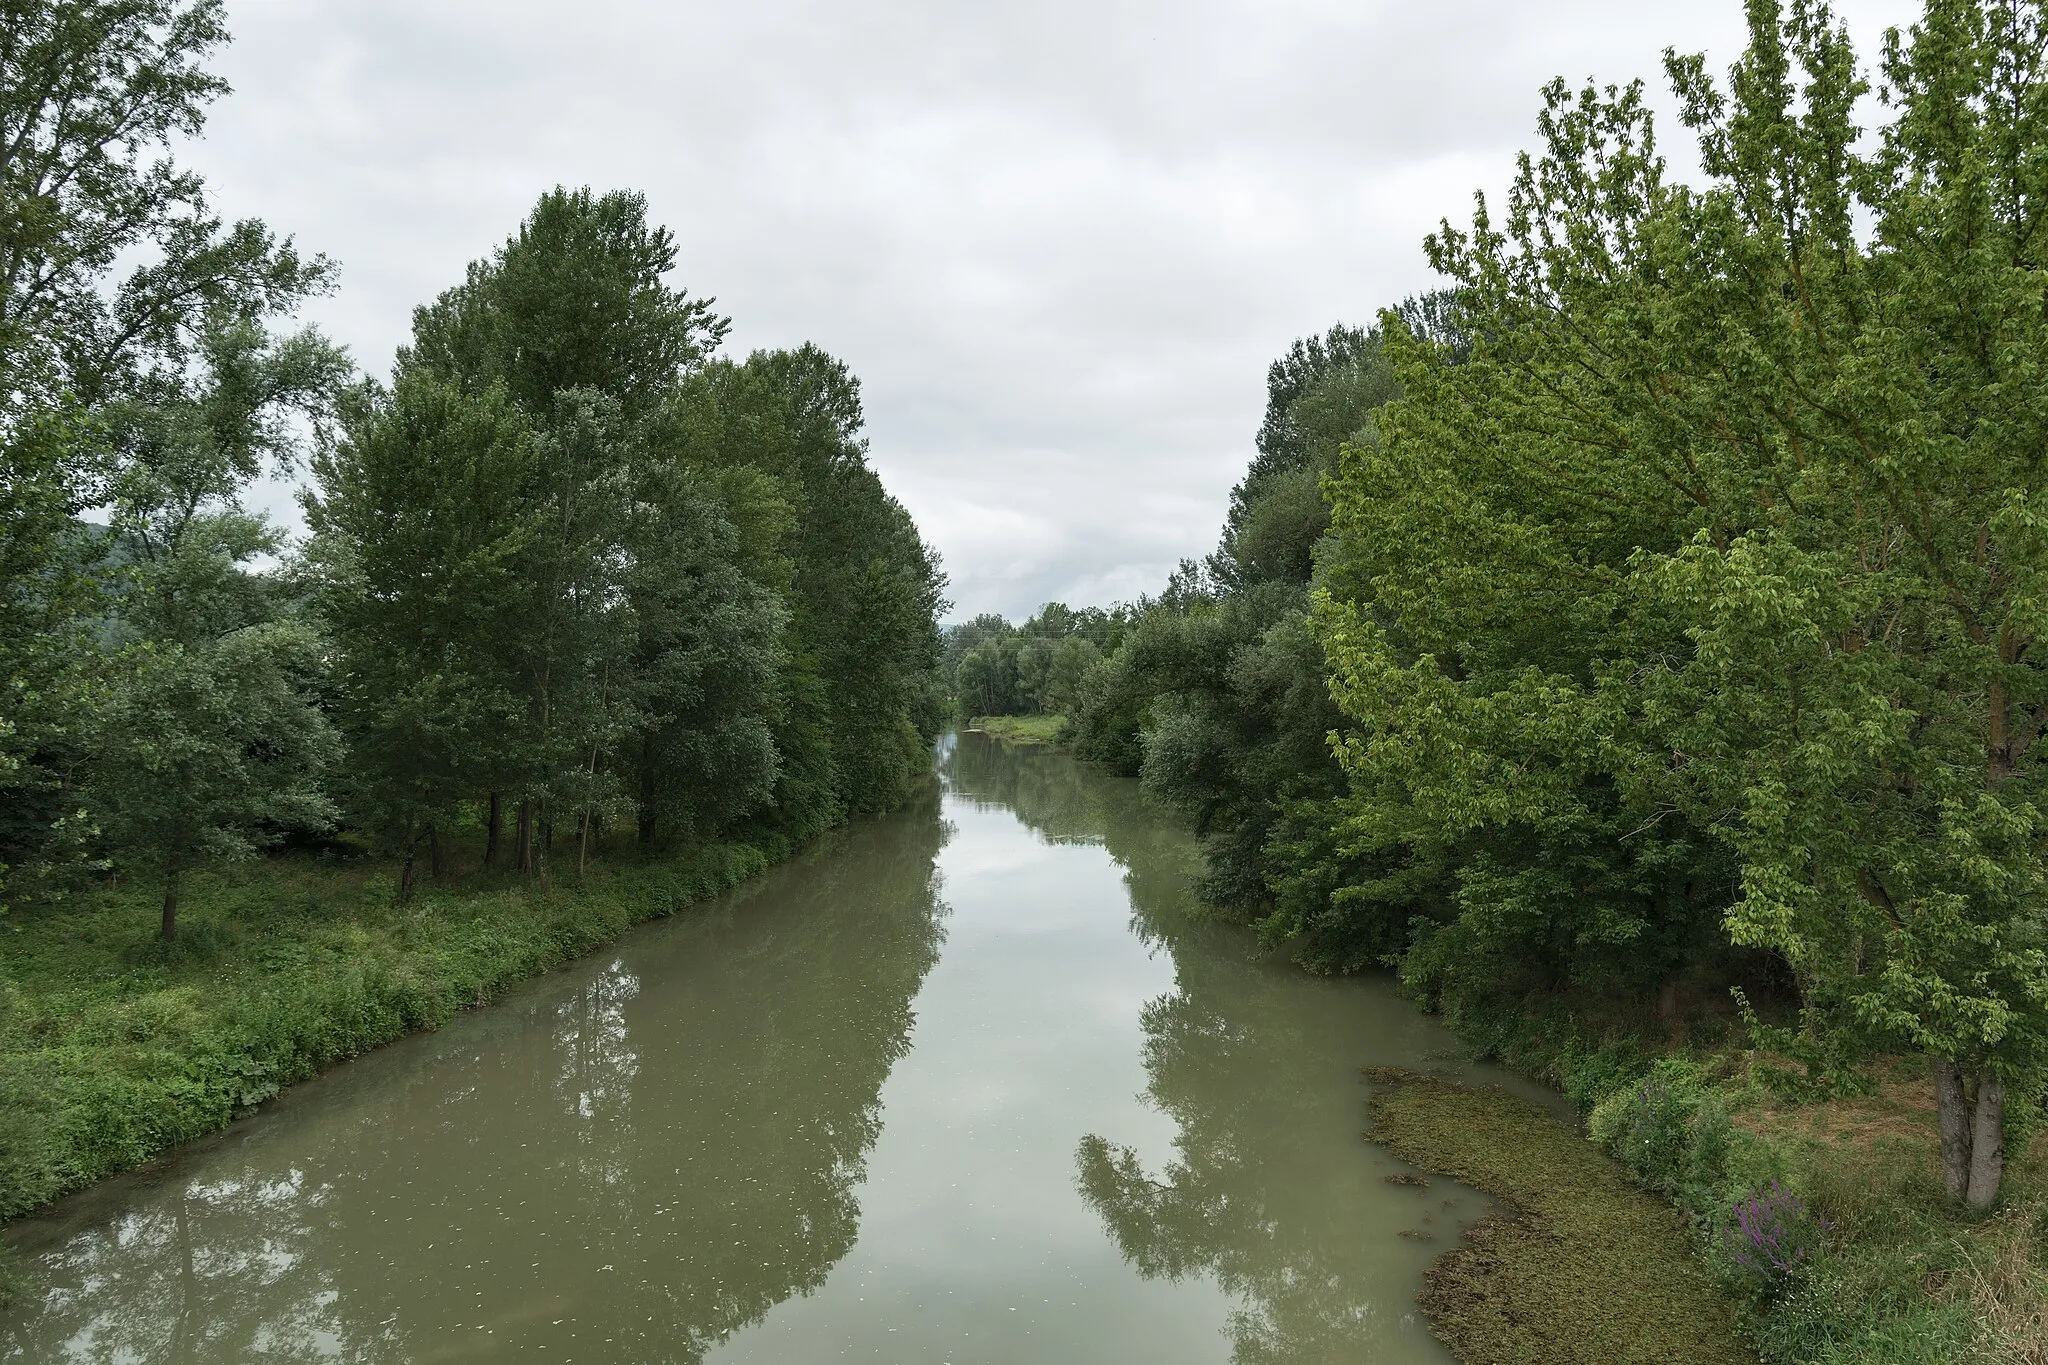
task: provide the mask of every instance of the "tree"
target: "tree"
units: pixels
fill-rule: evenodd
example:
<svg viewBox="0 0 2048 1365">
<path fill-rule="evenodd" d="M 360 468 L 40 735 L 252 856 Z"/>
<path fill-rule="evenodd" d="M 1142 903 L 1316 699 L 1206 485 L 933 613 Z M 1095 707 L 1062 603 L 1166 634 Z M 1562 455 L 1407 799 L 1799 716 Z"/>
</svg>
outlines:
<svg viewBox="0 0 2048 1365">
<path fill-rule="evenodd" d="M 1346 441 L 1365 439 L 1377 410 L 1400 393 L 1382 346 L 1382 332 L 1339 325 L 1295 343 L 1268 371 L 1268 406 L 1249 469 L 1234 491 L 1219 547 L 1202 566 L 1187 565 L 1119 640 L 1120 653 L 1070 684 L 1077 750 L 1141 776 L 1151 794 L 1187 816 L 1204 840 L 1204 895 L 1260 920 L 1271 937 L 1305 937 L 1304 958 L 1321 968 L 1350 968 L 1385 954 L 1383 938 L 1322 931 L 1329 899 L 1356 868 L 1311 834 L 1331 818 L 1323 804 L 1343 786 L 1325 740 L 1340 718 L 1328 701 L 1321 647 L 1307 627 L 1308 593 L 1331 520 L 1322 486 Z M 1442 326 L 1451 311 L 1435 298 L 1403 307 Z"/>
<path fill-rule="evenodd" d="M 416 314 L 413 343 L 399 354 L 399 378 L 432 375 L 478 400 L 495 393 L 532 428 L 531 455 L 510 495 L 528 524 L 514 568 L 522 607 L 495 640 L 498 669 L 524 698 L 523 738 L 503 772 L 522 797 L 517 845 L 522 868 L 537 857 L 542 876 L 557 812 L 576 820 L 584 851 L 592 829 L 644 800 L 640 829 L 651 838 L 665 809 L 686 824 L 722 807 L 704 791 L 693 808 L 677 790 L 685 771 L 657 772 L 649 764 L 673 762 L 726 789 L 725 810 L 748 810 L 776 760 L 755 723 L 769 704 L 761 664 L 773 654 L 780 621 L 773 602 L 740 561 L 773 575 L 772 560 L 725 521 L 718 491 L 684 476 L 663 444 L 684 379 L 716 345 L 727 325 L 708 306 L 663 282 L 677 260 L 672 234 L 646 222 L 644 196 L 558 189 L 543 196 L 519 230 L 488 260 L 472 264 L 465 282 Z M 776 533 L 763 499 L 741 478 L 729 486 L 761 530 Z M 676 727 L 692 715 L 716 729 L 691 737 Z M 713 596 L 686 602 L 679 594 L 691 588 Z"/>
<path fill-rule="evenodd" d="M 47 404 L 68 391 L 90 406 L 110 395 L 131 394 L 154 373 L 176 374 L 193 351 L 193 320 L 224 310 L 249 315 L 271 314 L 324 283 L 332 270 L 323 259 L 303 259 L 254 220 L 227 227 L 210 212 L 202 180 L 158 152 L 201 129 L 206 106 L 228 90 L 202 63 L 227 39 L 221 0 L 50 0 L 9 6 L 0 26 L 0 190 L 0 394 Z M 111 278 L 137 245 L 155 248 L 118 283 Z"/>
<path fill-rule="evenodd" d="M 75 870 L 86 850 L 76 784 L 85 744 L 78 723 L 91 698 L 94 651 L 89 619 L 101 606 L 100 585 L 89 569 L 102 550 L 102 539 L 78 520 L 99 489 L 98 445 L 83 414 L 71 410 L 21 418 L 0 434 L 0 689 L 0 908 L 26 900 L 63 894 L 67 871 Z"/>
<path fill-rule="evenodd" d="M 971 716 L 993 716 L 1014 714 L 1021 710 L 1016 673 L 1016 648 L 1013 640 L 999 637 L 988 639 L 968 650 L 959 660 L 955 674 L 955 687 L 962 706 Z"/>
<path fill-rule="evenodd" d="M 57 893 L 83 848 L 77 791 L 98 666 L 94 618 L 105 608 L 95 567 L 109 541 L 79 518 L 108 500 L 118 467 L 107 405 L 181 400 L 191 369 L 204 369 L 208 326 L 224 319 L 260 320 L 325 284 L 331 270 L 252 221 L 226 226 L 209 209 L 202 181 L 167 155 L 171 142 L 200 130 L 206 107 L 227 88 L 203 63 L 226 38 L 219 0 L 49 0 L 0 11 L 0 320 L 0 658 L 8 690 L 0 770 L 8 795 L 0 821 L 0 863 L 9 865 L 0 899 Z"/>
<path fill-rule="evenodd" d="M 270 584 L 243 567 L 251 558 L 283 548 L 280 536 L 240 506 L 239 493 L 268 461 L 289 466 L 295 450 L 291 417 L 322 421 L 347 370 L 346 357 L 309 332 L 273 344 L 253 319 L 217 321 L 202 333 L 204 370 L 193 378 L 160 382 L 158 401 L 110 403 L 105 420 L 121 460 L 112 482 L 112 541 L 123 579 L 108 634 L 126 649 L 116 657 L 92 757 L 92 792 L 120 856 L 153 859 L 166 880 L 161 936 L 172 939 L 182 874 L 201 859 L 244 857 L 288 828 L 327 828 L 335 811 L 318 784 L 340 751 L 312 688 L 320 655 L 318 636 L 274 600 Z"/>
<path fill-rule="evenodd" d="M 646 222 L 642 196 L 558 190 L 543 196 L 516 235 L 416 318 L 413 344 L 401 351 L 391 394 L 366 397 L 309 510 L 338 585 L 332 610 L 351 665 L 352 729 L 370 760 L 362 789 L 378 796 L 387 837 L 409 851 L 458 803 L 490 792 L 490 848 L 495 848 L 499 790 L 518 795 L 517 863 L 544 878 L 556 824 L 574 824 L 579 868 L 605 827 L 634 815 L 642 839 L 716 835 L 758 812 L 791 772 L 776 721 L 810 695 L 785 665 L 786 596 L 795 581 L 793 483 L 752 463 L 718 431 L 717 391 L 695 380 L 727 324 L 665 280 L 677 256 L 671 234 Z"/>
<path fill-rule="evenodd" d="M 282 549 L 282 539 L 261 517 L 247 514 L 238 502 L 243 489 L 267 468 L 288 472 L 298 459 L 298 421 L 324 432 L 351 369 L 347 356 L 311 330 L 274 340 L 255 318 L 214 318 L 201 330 L 197 373 L 158 380 L 151 398 L 113 401 L 102 410 L 102 424 L 119 459 L 110 483 L 113 547 L 126 581 L 116 612 L 125 637 L 173 641 L 195 647 L 272 614 L 264 581 L 241 570 L 246 560 Z"/>
<path fill-rule="evenodd" d="M 319 640 L 301 623 L 280 621 L 241 628 L 203 650 L 168 642 L 132 654 L 110 690 L 97 730 L 101 748 L 93 783 L 97 810 L 121 855 L 157 869 L 164 881 L 161 938 L 173 940 L 183 875 L 202 861 L 244 859 L 291 828 L 327 828 L 337 813 L 318 783 L 340 753 L 335 734 L 308 694 L 318 661 Z"/>
<path fill-rule="evenodd" d="M 740 533 L 726 514 L 726 498 L 680 465 L 664 464 L 650 470 L 637 498 L 630 541 L 637 549 L 625 586 L 637 635 L 632 671 L 639 748 L 633 757 L 640 837 L 647 844 L 664 834 L 718 832 L 769 804 L 781 767 L 770 710 L 789 613 L 775 592 L 747 574 Z"/>
<path fill-rule="evenodd" d="M 531 430 L 499 389 L 471 395 L 429 374 L 401 374 L 389 393 L 359 392 L 346 408 L 342 440 L 313 459 L 316 490 L 305 498 L 319 613 L 335 641 L 335 707 L 352 752 L 347 796 L 357 818 L 405 857 L 400 896 L 409 896 L 418 847 L 461 803 L 505 780 L 520 767 L 525 708 L 503 643 L 523 627 L 528 588 L 520 574 L 523 554 L 537 531 L 522 498 L 535 457 Z"/>
<path fill-rule="evenodd" d="M 2042 256 L 2043 22 L 2039 7 L 1934 0 L 1911 35 L 1889 42 L 1883 67 L 1891 117 L 1876 152 L 1862 153 L 1851 113 L 1863 90 L 1846 36 L 1819 5 L 1751 0 L 1749 48 L 1724 93 L 1694 57 L 1667 64 L 1711 182 L 1697 191 L 1666 182 L 1639 88 L 1546 92 L 1545 155 L 1524 162 L 1505 218 L 1433 236 L 1431 261 L 1454 282 L 1473 340 L 1465 365 L 1386 320 L 1405 397 L 1347 457 L 1332 492 L 1345 563 L 1319 615 L 1338 702 L 1354 726 L 1339 750 L 1353 786 L 1352 842 L 1393 845 L 1422 825 L 1464 841 L 1450 927 L 1566 925 L 1591 941 L 1679 943 L 1721 897 L 1692 873 L 1703 842 L 1731 865 L 1725 928 L 1735 945 L 1779 953 L 1798 979 L 1803 1031 L 1769 1036 L 1831 1066 L 1878 1047 L 1918 1049 L 1931 1059 L 1951 1193 L 1983 1207 L 2000 1189 L 2006 1096 L 2039 1093 L 2048 1034 L 2048 961 L 2043 949 L 2040 725 L 2048 700 L 2034 656 L 2048 556 L 2034 504 L 2042 478 Z"/>
<path fill-rule="evenodd" d="M 782 763 L 774 806 L 789 829 L 815 833 L 850 811 L 882 809 L 901 800 L 928 765 L 929 743 L 944 714 L 945 694 L 937 623 L 944 577 L 906 510 L 890 496 L 867 461 L 859 383 L 843 363 L 811 344 L 792 351 L 758 352 L 742 363 L 712 361 L 687 386 L 663 439 L 689 467 L 711 473 L 751 468 L 776 479 L 788 512 L 789 624 L 778 691 L 776 740 Z"/>
<path fill-rule="evenodd" d="M 562 391 L 581 388 L 608 395 L 628 422 L 642 421 L 671 399 L 681 378 L 715 350 L 730 324 L 711 311 L 712 300 L 692 298 L 664 282 L 677 264 L 678 249 L 668 228 L 648 225 L 644 194 L 557 188 L 543 195 L 516 233 L 488 260 L 471 263 L 465 281 L 415 313 L 413 343 L 400 352 L 399 369 L 423 368 L 455 378 L 471 389 L 502 384 L 509 398 L 537 420 L 545 419 Z"/>
</svg>

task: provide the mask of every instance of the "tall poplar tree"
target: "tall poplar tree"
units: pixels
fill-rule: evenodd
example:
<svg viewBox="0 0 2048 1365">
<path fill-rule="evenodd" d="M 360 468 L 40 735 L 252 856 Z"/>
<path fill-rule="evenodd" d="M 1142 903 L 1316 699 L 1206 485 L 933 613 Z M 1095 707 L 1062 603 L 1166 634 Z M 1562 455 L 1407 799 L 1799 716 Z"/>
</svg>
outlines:
<svg viewBox="0 0 2048 1365">
<path fill-rule="evenodd" d="M 2038 1097 L 2048 1056 L 2048 949 L 2041 644 L 2048 562 L 2042 516 L 2048 351 L 2045 21 L 2039 4 L 1931 0 L 1919 25 L 1887 42 L 1882 67 L 1887 123 L 1867 153 L 1853 117 L 1864 89 L 1846 36 L 1820 4 L 1750 0 L 1750 46 L 1724 89 L 1695 57 L 1668 66 L 1710 180 L 1697 190 L 1667 181 L 1639 89 L 1548 90 L 1543 155 L 1525 161 L 1506 212 L 1433 237 L 1431 261 L 1455 282 L 1475 340 L 1466 365 L 1398 333 L 1393 346 L 1406 397 L 1348 457 L 1332 492 L 1347 567 L 1325 596 L 1320 622 L 1350 730 L 1339 752 L 1353 782 L 1347 839 L 1383 849 L 1464 840 L 1441 934 L 1468 945 L 1564 931 L 1618 946 L 1681 942 L 1687 920 L 1718 901 L 1732 941 L 1778 954 L 1797 978 L 1804 1027 L 1775 1041 L 1830 1065 L 1879 1049 L 1912 1049 L 1929 1057 L 1950 1193 L 1980 1207 L 1998 1197 L 2009 1096 Z M 1702 884 L 1702 840 L 1732 861 L 1726 902 Z"/>
</svg>

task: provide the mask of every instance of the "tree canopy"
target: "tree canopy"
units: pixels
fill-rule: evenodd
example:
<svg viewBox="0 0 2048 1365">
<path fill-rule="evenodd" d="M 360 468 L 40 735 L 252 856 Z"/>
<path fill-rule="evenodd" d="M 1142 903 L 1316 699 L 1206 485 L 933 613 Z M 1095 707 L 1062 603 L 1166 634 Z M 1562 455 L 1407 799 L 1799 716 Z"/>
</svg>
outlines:
<svg viewBox="0 0 2048 1365">
<path fill-rule="evenodd" d="M 221 0 L 54 0 L 0 12 L 0 664 L 0 910 L 77 891 L 100 872 L 160 879 L 169 940 L 184 874 L 202 864 L 342 831 L 401 860 L 400 900 L 471 831 L 487 864 L 547 882 L 557 860 L 724 838 L 790 845 L 853 813 L 899 802 L 923 775 L 943 703 L 936 622 L 944 576 L 911 520 L 868 465 L 857 379 L 816 346 L 721 360 L 727 320 L 672 282 L 680 251 L 638 193 L 549 190 L 500 247 L 423 307 L 386 383 L 360 379 L 351 358 L 289 315 L 333 281 L 333 266 L 258 222 L 222 222 L 202 180 L 172 154 L 228 88 L 208 65 L 228 36 Z M 253 480 L 305 472 L 308 541 L 297 545 L 244 501 Z"/>
<path fill-rule="evenodd" d="M 1327 968 L 1392 962 L 1425 997 L 1466 1012 L 1550 996 L 1740 988 L 1765 1041 L 1829 1076 L 1880 1050 L 1930 1058 L 1951 1194 L 1981 1206 L 1997 1197 L 2008 1113 L 2038 1114 L 2048 1033 L 2040 736 L 2048 705 L 2038 653 L 2048 542 L 2041 533 L 2043 309 L 2044 20 L 2039 7 L 1936 0 L 1881 52 L 1874 136 L 1856 123 L 1869 92 L 1844 31 L 1819 4 L 1752 1 L 1749 47 L 1724 84 L 1696 57 L 1670 56 L 1666 70 L 1707 176 L 1698 187 L 1668 177 L 1642 87 L 1548 87 L 1539 133 L 1499 215 L 1487 202 L 1428 241 L 1447 292 L 1298 343 L 1273 369 L 1271 405 L 1216 557 L 1182 577 L 1091 678 L 1076 729 L 1083 751 L 1135 768 L 1209 834 L 1212 891 Z"/>
</svg>

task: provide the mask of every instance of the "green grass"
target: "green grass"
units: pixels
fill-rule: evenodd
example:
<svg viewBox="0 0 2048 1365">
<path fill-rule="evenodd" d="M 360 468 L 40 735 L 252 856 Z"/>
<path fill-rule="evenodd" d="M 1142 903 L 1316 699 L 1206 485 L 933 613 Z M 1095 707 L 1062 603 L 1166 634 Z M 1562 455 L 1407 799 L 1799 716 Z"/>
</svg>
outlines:
<svg viewBox="0 0 2048 1365">
<path fill-rule="evenodd" d="M 1436 1332 L 1462 1360 L 1478 1365 L 1733 1365 L 1756 1360 L 1738 1338 L 1738 1304 L 1719 1289 L 1701 1262 L 1681 1217 L 1631 1182 L 1621 1167 L 1538 1105 L 1497 1090 L 1466 1088 L 1411 1072 L 1374 1070 L 1373 1137 L 1419 1167 L 1463 1180 L 1502 1199 L 1510 1212 L 1483 1222 L 1433 1267 L 1420 1300 Z"/>
<path fill-rule="evenodd" d="M 190 879 L 174 945 L 155 940 L 159 893 L 152 887 L 99 892 L 0 922 L 0 1221 L 210 1132 L 284 1087 L 413 1030 L 434 1027 L 520 981 L 603 946 L 634 925 L 715 895 L 764 870 L 783 849 L 714 843 L 658 860 L 594 864 L 582 886 L 562 885 L 544 894 L 510 877 L 422 885 L 411 906 L 396 906 L 394 868 L 371 860 L 281 856 Z"/>
<path fill-rule="evenodd" d="M 1005 743 L 1054 745 L 1060 742 L 1067 723 L 1063 716 L 1018 716 L 975 717 L 967 724 L 967 730 L 984 732 Z"/>
</svg>

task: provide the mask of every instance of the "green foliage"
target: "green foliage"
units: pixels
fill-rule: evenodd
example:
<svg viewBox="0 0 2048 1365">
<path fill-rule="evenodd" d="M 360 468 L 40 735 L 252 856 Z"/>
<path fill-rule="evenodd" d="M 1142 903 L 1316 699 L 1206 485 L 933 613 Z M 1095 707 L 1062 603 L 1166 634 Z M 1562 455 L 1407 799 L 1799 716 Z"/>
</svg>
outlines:
<svg viewBox="0 0 2048 1365">
<path fill-rule="evenodd" d="M 213 318 L 202 331 L 195 377 L 159 377 L 149 401 L 132 397 L 106 406 L 103 420 L 119 457 L 111 488 L 118 585 L 105 635 L 124 647 L 102 666 L 103 696 L 93 724 L 84 794 L 121 865 L 143 869 L 163 882 L 162 937 L 173 938 L 180 881 L 186 869 L 209 860 L 245 858 L 286 831 L 327 829 L 336 812 L 321 783 L 341 754 L 317 694 L 322 645 L 313 627 L 293 617 L 269 581 L 244 570 L 247 560 L 282 549 L 280 537 L 239 505 L 239 491 L 270 463 L 288 467 L 295 450 L 289 424 L 295 416 L 322 422 L 347 369 L 344 357 L 311 332 L 275 343 L 255 320 Z"/>
<path fill-rule="evenodd" d="M 196 862 L 245 859 L 286 830 L 325 830 L 337 813 L 319 783 L 340 749 L 333 729 L 307 696 L 319 649 L 317 638 L 297 623 L 281 622 L 245 627 L 205 646 L 189 647 L 171 642 L 136 652 L 112 687 L 98 724 L 99 752 L 90 793 L 94 809 L 122 858 L 163 879 L 162 937 L 173 937 L 181 876 Z"/>
<path fill-rule="evenodd" d="M 319 493 L 304 502 L 312 537 L 308 558 L 318 608 L 338 651 L 333 704 L 353 755 L 346 792 L 353 819 L 391 841 L 408 846 L 417 830 L 448 817 L 460 801 L 494 781 L 507 781 L 516 759 L 507 738 L 518 735 L 524 708 L 503 642 L 520 628 L 527 590 L 518 569 L 534 529 L 519 496 L 534 458 L 530 428 L 498 389 L 472 397 L 429 374 L 402 374 L 388 394 L 356 394 L 345 417 L 347 440 L 314 458 Z"/>
<path fill-rule="evenodd" d="M 899 802 L 928 769 L 929 743 L 945 716 L 937 616 L 942 606 L 943 573 L 906 510 L 885 489 L 867 461 L 858 381 L 844 364 L 812 345 L 790 351 L 758 352 L 742 363 L 714 361 L 688 384 L 667 437 L 689 465 L 725 478 L 751 469 L 771 478 L 789 511 L 787 536 L 789 636 L 775 715 L 776 745 L 784 760 L 773 804 L 795 827 L 820 828 L 850 811 L 878 809 Z"/>
<path fill-rule="evenodd" d="M 62 897 L 80 873 L 89 847 L 77 792 L 77 770 L 89 742 L 78 723 L 87 712 L 92 692 L 93 633 L 89 622 L 102 605 L 100 587 L 90 568 L 102 549 L 100 538 L 77 521 L 78 512 L 97 497 L 100 485 L 96 453 L 83 416 L 73 411 L 23 414 L 0 434 L 0 886 L 0 915 L 19 902 Z"/>
<path fill-rule="evenodd" d="M 998 615 L 986 614 L 945 629 L 941 666 L 960 716 L 1046 715 L 1061 716 L 1076 713 L 1092 672 L 1122 641 L 1134 613 L 1127 607 L 1074 609 L 1054 601 L 1018 627 Z"/>
<path fill-rule="evenodd" d="M 2041 676 L 2029 658 L 2042 547 L 2025 508 L 2039 477 L 2034 353 L 2048 340 L 2023 281 L 2040 270 L 2031 201 L 2041 91 L 2030 63 L 2040 20 L 2034 9 L 1934 3 L 1922 28 L 1886 52 L 1892 118 L 1873 153 L 1859 153 L 1848 110 L 1863 91 L 1845 38 L 1816 8 L 1751 6 L 1752 45 L 1724 96 L 1691 58 L 1670 65 L 1711 181 L 1698 191 L 1666 182 L 1639 89 L 1546 92 L 1545 153 L 1524 163 L 1506 219 L 1441 231 L 1430 244 L 1476 340 L 1462 358 L 1394 327 L 1388 341 L 1405 391 L 1330 485 L 1340 552 L 1317 618 L 1349 729 L 1338 753 L 1359 797 L 1349 815 L 1355 841 L 1388 847 L 1423 822 L 1456 850 L 1445 972 L 1484 948 L 1559 975 L 1669 972 L 1702 949 L 1701 928 L 1721 918 L 1734 945 L 1779 954 L 1795 973 L 1806 1029 L 1858 1047 L 1913 1047 L 1947 1059 L 1970 1077 L 1991 1124 L 2003 1081 L 2037 1074 L 2048 1023 L 2048 966 L 2039 914 L 2038 762 L 2029 747 Z M 1989 1202 L 1998 1176 L 1959 1160 L 1973 1200 Z"/>
<path fill-rule="evenodd" d="M 136 396 L 158 382 L 176 383 L 208 318 L 273 315 L 327 280 L 331 269 L 323 259 L 305 260 L 253 219 L 228 227 L 212 214 L 202 179 L 162 153 L 201 130 L 207 106 L 228 89 L 203 63 L 227 38 L 220 0 L 57 0 L 8 8 L 0 54 L 0 139 L 9 149 L 0 171 L 0 347 L 0 403 L 46 410 Z M 149 248 L 123 279 L 114 275 L 138 248 Z"/>
<path fill-rule="evenodd" d="M 1379 855 L 1331 837 L 1344 781 L 1328 750 L 1328 735 L 1343 721 L 1327 695 L 1327 663 L 1307 621 L 1308 591 L 1330 522 L 1321 482 L 1334 469 L 1342 442 L 1369 433 L 1373 412 L 1400 393 L 1382 349 L 1381 332 L 1340 326 L 1298 342 L 1269 372 L 1269 402 L 1251 467 L 1234 491 L 1221 545 L 1203 566 L 1185 562 L 1162 595 L 1131 607 L 1114 646 L 1069 691 L 1075 752 L 1142 778 L 1149 794 L 1187 815 L 1205 841 L 1207 898 L 1252 914 L 1271 941 L 1295 939 L 1304 962 L 1324 970 L 1348 970 L 1398 951 L 1402 938 L 1332 910 L 1340 898 L 1363 895 L 1372 883 L 1391 898 L 1413 894 L 1382 882 Z"/>
<path fill-rule="evenodd" d="M 314 333 L 277 324 L 334 273 L 254 221 L 228 226 L 211 213 L 203 183 L 170 155 L 227 87 L 205 65 L 227 35 L 220 0 L 57 0 L 0 9 L 0 676 L 0 910 L 34 914 L 0 989 L 0 1219 L 205 1130 L 285 1084 L 740 877 L 851 812 L 891 805 L 916 788 L 944 707 L 936 623 L 943 577 L 909 517 L 866 463 L 857 380 L 815 346 L 713 363 L 726 320 L 667 282 L 678 248 L 637 194 L 556 189 L 461 283 L 421 310 L 388 386 L 357 382 L 349 358 Z M 396 854 L 394 895 L 308 879 L 304 913 L 220 907 L 222 887 L 290 883 L 264 848 L 314 843 L 345 819 L 341 842 Z M 456 832 L 486 810 L 485 862 L 499 863 L 501 797 L 516 807 L 516 865 L 539 885 L 477 898 L 462 925 L 414 911 L 417 854 L 441 886 Z M 242 504 L 253 479 L 293 472 L 305 443 L 314 450 L 304 553 Z M 586 867 L 620 827 L 686 853 L 665 872 Z M 547 900 L 548 858 L 567 834 L 599 894 Z M 161 896 L 158 943 L 144 943 L 133 911 L 139 895 Z M 109 871 L 129 889 L 82 896 L 71 919 L 58 902 Z M 1044 669 L 1070 687 L 1091 660 L 1065 656 Z M 176 937 L 182 887 L 202 886 Z"/>
<path fill-rule="evenodd" d="M 938 720 L 934 671 L 940 574 L 912 524 L 866 464 L 857 383 L 842 364 L 814 348 L 756 355 L 742 365 L 708 359 L 727 323 L 663 280 L 677 255 L 669 232 L 648 225 L 641 196 L 558 190 L 544 196 L 516 235 L 417 318 L 390 390 L 361 393 L 348 410 L 343 441 L 314 464 L 321 489 L 307 505 L 327 610 L 345 663 L 344 709 L 359 765 L 357 816 L 399 852 L 429 845 L 466 805 L 509 792 L 519 808 L 515 862 L 544 876 L 554 825 L 574 822 L 579 855 L 605 825 L 632 821 L 644 842 L 723 836 L 736 830 L 811 835 L 849 812 L 892 804 L 911 788 Z"/>
<path fill-rule="evenodd" d="M 680 377 L 715 349 L 730 324 L 710 311 L 710 304 L 664 284 L 679 254 L 671 231 L 647 224 L 645 196 L 627 191 L 604 194 L 559 188 L 543 195 L 516 234 L 489 260 L 471 263 L 466 281 L 415 312 L 413 344 L 399 352 L 399 370 L 419 369 L 457 378 L 470 390 L 502 386 L 513 403 L 537 417 L 549 413 L 561 392 L 582 389 L 610 395 L 625 407 L 628 419 L 646 418 L 667 401 Z"/>
<path fill-rule="evenodd" d="M 180 479 L 165 467 L 243 468 L 275 443 L 257 418 L 290 403 L 286 392 L 238 389 L 238 379 L 281 376 L 294 358 L 332 355 L 310 338 L 267 352 L 261 323 L 326 285 L 331 270 L 251 221 L 228 227 L 211 212 L 202 180 L 167 155 L 172 143 L 200 131 L 206 108 L 226 87 L 203 64 L 226 36 L 218 0 L 67 0 L 9 8 L 0 19 L 0 205 L 0 485 L 0 658 L 6 694 L 0 725 L 0 904 L 62 896 L 98 858 L 79 788 L 94 752 L 91 730 L 112 583 L 138 547 L 129 521 L 117 546 L 79 516 L 112 500 L 121 513 L 166 508 L 165 492 L 190 498 L 180 515 L 231 554 L 262 537 L 248 522 L 228 524 L 217 479 Z M 202 557 L 185 556 L 179 570 L 208 567 Z"/>
<path fill-rule="evenodd" d="M 1698 1067 L 1679 1059 L 1660 1060 L 1638 1082 L 1612 1091 L 1588 1115 L 1588 1134 L 1622 1163 L 1639 1182 L 1698 1214 L 1715 1208 L 1725 1192 L 1732 1127 L 1725 1101 L 1707 1084 Z"/>
</svg>

